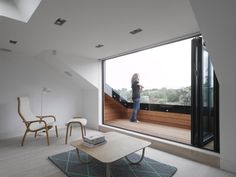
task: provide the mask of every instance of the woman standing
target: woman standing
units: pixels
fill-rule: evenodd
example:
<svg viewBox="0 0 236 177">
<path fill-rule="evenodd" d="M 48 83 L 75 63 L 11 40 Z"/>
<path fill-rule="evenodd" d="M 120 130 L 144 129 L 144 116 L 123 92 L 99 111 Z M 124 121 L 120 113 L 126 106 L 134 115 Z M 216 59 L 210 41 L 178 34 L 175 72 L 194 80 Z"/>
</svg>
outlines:
<svg viewBox="0 0 236 177">
<path fill-rule="evenodd" d="M 136 73 L 134 74 L 133 75 L 131 80 L 132 94 L 133 106 L 133 110 L 130 120 L 132 122 L 137 122 L 135 123 L 140 122 L 137 119 L 137 114 L 140 109 L 140 92 L 142 89 L 144 87 L 139 84 L 139 75 L 140 74 Z"/>
</svg>

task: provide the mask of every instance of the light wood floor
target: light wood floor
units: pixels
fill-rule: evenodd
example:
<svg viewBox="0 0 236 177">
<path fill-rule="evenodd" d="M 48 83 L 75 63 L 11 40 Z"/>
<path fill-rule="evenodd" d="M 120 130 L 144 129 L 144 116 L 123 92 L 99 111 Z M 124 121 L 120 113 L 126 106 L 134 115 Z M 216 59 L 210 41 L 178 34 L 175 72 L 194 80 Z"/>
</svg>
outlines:
<svg viewBox="0 0 236 177">
<path fill-rule="evenodd" d="M 51 145 L 47 147 L 46 141 L 44 136 L 41 136 L 36 139 L 33 138 L 33 135 L 27 138 L 24 147 L 20 147 L 20 142 L 22 137 L 18 137 L 5 140 L 0 140 L 0 177 L 67 177 L 47 159 L 48 156 L 67 151 L 73 149 L 69 144 L 67 145 L 64 144 L 65 136 L 65 129 L 59 129 L 59 138 L 56 138 L 54 132 L 51 131 L 50 136 L 50 141 Z M 160 162 L 175 166 L 178 170 L 174 177 L 236 177 L 236 175 L 231 173 L 195 162 L 173 155 L 157 150 L 151 148 L 147 148 L 145 155 L 150 158 L 157 160 Z M 69 138 L 69 142 L 77 139 L 80 137 L 80 133 L 79 129 L 73 129 L 73 135 Z M 87 130 L 88 134 L 96 132 L 91 130 Z"/>
<path fill-rule="evenodd" d="M 110 120 L 105 122 L 105 124 L 113 126 L 130 130 L 149 135 L 158 137 L 183 143 L 187 144 L 191 144 L 191 130 L 180 128 L 173 127 L 157 124 L 156 124 L 145 122 L 134 123 L 129 121 L 130 120 L 122 119 L 117 119 L 115 120 Z"/>
</svg>

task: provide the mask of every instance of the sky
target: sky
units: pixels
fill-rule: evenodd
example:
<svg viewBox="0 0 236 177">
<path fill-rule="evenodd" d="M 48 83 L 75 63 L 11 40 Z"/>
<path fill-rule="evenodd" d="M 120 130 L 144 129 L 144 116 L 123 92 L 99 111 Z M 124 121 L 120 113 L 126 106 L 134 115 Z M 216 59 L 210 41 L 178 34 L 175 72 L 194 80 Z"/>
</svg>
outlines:
<svg viewBox="0 0 236 177">
<path fill-rule="evenodd" d="M 131 88 L 131 78 L 134 73 L 139 73 L 140 77 L 140 84 L 144 86 L 144 89 L 163 88 L 172 88 L 176 89 L 192 85 L 191 84 L 191 39 L 185 40 L 169 44 L 146 50 L 108 60 L 105 63 L 105 82 L 113 88 L 116 89 L 126 88 L 130 90 Z"/>
</svg>

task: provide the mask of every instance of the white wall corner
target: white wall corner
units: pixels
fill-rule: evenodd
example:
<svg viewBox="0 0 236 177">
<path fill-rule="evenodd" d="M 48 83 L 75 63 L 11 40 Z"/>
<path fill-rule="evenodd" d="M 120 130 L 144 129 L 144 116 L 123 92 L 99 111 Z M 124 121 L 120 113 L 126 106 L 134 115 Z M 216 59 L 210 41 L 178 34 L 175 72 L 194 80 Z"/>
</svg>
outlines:
<svg viewBox="0 0 236 177">
<path fill-rule="evenodd" d="M 236 161 L 232 161 L 225 159 L 221 157 L 220 162 L 220 167 L 221 169 L 235 173 L 236 173 Z"/>
<path fill-rule="evenodd" d="M 220 165 L 222 169 L 233 172 L 236 172 L 236 155 L 235 151 L 236 147 L 235 136 L 236 132 L 235 125 L 236 121 L 235 116 L 235 112 L 236 106 L 235 102 L 236 96 L 235 92 L 236 86 L 235 78 L 236 72 L 235 67 L 236 63 L 235 42 L 235 28 L 236 24 L 235 19 L 236 13 L 235 9 L 236 5 L 236 1 L 232 0 L 221 1 L 219 0 L 197 0 L 190 0 L 191 5 L 200 28 L 202 34 L 206 43 L 207 48 L 212 58 L 213 63 L 216 73 L 218 79 L 220 84 L 220 130 Z"/>
</svg>

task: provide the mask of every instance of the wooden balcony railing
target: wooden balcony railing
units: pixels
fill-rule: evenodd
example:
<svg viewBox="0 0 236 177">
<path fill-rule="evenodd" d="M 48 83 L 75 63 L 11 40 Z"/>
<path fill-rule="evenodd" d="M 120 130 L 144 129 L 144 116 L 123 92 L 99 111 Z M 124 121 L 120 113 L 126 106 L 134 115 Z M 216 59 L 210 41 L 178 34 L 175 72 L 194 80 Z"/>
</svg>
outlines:
<svg viewBox="0 0 236 177">
<path fill-rule="evenodd" d="M 138 114 L 138 118 L 140 121 L 153 123 L 155 124 L 166 125 L 168 126 L 182 128 L 191 130 L 191 116 L 190 114 L 176 113 L 166 112 L 156 111 L 140 110 Z M 104 122 L 117 119 L 129 119 L 133 109 L 129 109 L 120 104 L 111 97 L 105 94 L 104 121 Z"/>
</svg>

